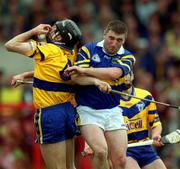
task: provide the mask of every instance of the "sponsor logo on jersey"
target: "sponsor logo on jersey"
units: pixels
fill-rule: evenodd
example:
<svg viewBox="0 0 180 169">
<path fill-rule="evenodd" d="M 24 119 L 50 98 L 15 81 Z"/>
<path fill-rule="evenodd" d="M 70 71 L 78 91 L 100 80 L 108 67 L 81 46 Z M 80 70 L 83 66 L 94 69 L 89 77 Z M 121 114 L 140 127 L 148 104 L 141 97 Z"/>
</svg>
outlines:
<svg viewBox="0 0 180 169">
<path fill-rule="evenodd" d="M 130 130 L 142 128 L 142 119 L 132 119 L 134 120 L 130 121 L 126 124 L 129 131 Z"/>
<path fill-rule="evenodd" d="M 118 63 L 118 60 L 120 59 L 116 58 L 112 58 L 112 63 L 114 64 Z"/>
</svg>

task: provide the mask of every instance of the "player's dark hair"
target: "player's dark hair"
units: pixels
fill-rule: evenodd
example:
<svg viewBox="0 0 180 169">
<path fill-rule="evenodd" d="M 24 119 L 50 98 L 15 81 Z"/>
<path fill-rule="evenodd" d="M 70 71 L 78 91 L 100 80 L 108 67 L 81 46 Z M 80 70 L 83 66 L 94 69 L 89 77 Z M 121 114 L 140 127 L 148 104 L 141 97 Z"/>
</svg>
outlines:
<svg viewBox="0 0 180 169">
<path fill-rule="evenodd" d="M 106 33 L 110 31 L 110 30 L 118 34 L 125 34 L 125 37 L 127 37 L 128 32 L 128 28 L 126 24 L 120 20 L 113 20 L 111 21 L 110 21 L 105 29 L 104 33 Z"/>
</svg>

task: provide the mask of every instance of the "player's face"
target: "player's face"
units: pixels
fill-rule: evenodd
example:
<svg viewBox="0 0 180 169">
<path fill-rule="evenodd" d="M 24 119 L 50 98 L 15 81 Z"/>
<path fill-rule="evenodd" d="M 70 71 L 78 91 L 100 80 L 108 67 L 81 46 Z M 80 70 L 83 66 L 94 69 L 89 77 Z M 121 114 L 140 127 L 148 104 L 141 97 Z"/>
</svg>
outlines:
<svg viewBox="0 0 180 169">
<path fill-rule="evenodd" d="M 110 30 L 109 32 L 104 33 L 104 48 L 107 53 L 113 55 L 111 54 L 116 54 L 122 45 L 124 44 L 125 40 L 125 34 L 118 34 Z"/>
<path fill-rule="evenodd" d="M 54 25 L 53 25 L 51 30 L 48 34 L 48 37 L 51 42 L 60 42 L 61 40 L 62 39 L 60 34 L 59 33 L 58 31 L 57 33 L 57 27 Z"/>
</svg>

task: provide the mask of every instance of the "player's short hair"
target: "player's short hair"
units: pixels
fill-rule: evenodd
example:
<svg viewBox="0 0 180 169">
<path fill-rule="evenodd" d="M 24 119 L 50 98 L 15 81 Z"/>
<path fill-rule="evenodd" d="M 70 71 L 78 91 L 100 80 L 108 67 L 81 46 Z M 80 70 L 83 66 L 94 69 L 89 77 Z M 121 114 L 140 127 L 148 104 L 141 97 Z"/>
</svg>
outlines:
<svg viewBox="0 0 180 169">
<path fill-rule="evenodd" d="M 120 20 L 113 20 L 111 21 L 110 21 L 104 31 L 104 33 L 106 33 L 110 31 L 110 30 L 118 34 L 125 34 L 125 37 L 127 37 L 128 32 L 128 28 L 126 24 Z"/>
<path fill-rule="evenodd" d="M 59 33 L 62 37 L 62 42 L 65 43 L 66 46 L 70 47 L 74 47 L 76 44 L 80 42 L 82 38 L 82 34 L 79 28 L 74 21 L 73 21 L 69 19 L 65 19 L 65 20 L 55 22 L 55 24 L 57 28 L 57 32 L 59 32 Z"/>
</svg>

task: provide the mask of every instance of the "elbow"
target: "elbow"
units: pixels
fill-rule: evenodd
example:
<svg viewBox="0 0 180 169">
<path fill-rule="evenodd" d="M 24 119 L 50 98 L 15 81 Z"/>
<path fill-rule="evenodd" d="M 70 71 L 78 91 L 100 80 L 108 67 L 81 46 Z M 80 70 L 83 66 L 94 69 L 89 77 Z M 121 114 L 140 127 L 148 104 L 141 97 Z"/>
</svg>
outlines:
<svg viewBox="0 0 180 169">
<path fill-rule="evenodd" d="M 123 74 L 122 70 L 118 69 L 120 70 L 109 72 L 109 79 L 113 80 L 117 79 L 123 75 Z"/>
<path fill-rule="evenodd" d="M 112 75 L 111 73 L 109 78 L 112 80 L 114 80 L 120 77 L 120 74 L 116 73 L 112 73 Z"/>
</svg>

